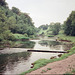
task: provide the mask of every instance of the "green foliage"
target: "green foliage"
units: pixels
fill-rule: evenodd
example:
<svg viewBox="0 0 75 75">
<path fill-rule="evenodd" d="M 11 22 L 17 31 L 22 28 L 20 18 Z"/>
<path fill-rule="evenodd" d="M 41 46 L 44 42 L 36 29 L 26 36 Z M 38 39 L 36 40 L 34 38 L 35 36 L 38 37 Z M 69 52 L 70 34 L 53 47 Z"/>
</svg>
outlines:
<svg viewBox="0 0 75 75">
<path fill-rule="evenodd" d="M 65 73 L 67 74 L 62 74 L 65 75 L 74 75 L 70 73 Z"/>
<path fill-rule="evenodd" d="M 26 35 L 18 34 L 13 34 L 13 35 L 16 39 L 17 40 L 29 40 L 29 37 L 24 36 Z"/>
<path fill-rule="evenodd" d="M 71 42 L 75 43 L 75 37 L 73 36 L 67 36 L 63 34 L 60 34 L 56 36 L 60 38 L 58 39 L 68 40 L 73 41 Z"/>
<path fill-rule="evenodd" d="M 75 74 L 75 69 L 73 69 L 72 72 L 73 73 Z"/>
<path fill-rule="evenodd" d="M 67 72 L 63 75 L 74 75 L 75 73 L 75 69 L 71 69 L 73 70 L 71 72 Z"/>
<path fill-rule="evenodd" d="M 11 41 L 9 40 L 13 41 L 17 39 L 17 38 L 12 34 L 14 33 L 25 34 L 25 36 L 23 37 L 19 36 L 21 37 L 19 38 L 18 39 L 26 40 L 24 39 L 30 39 L 28 37 L 31 35 L 35 35 L 36 31 L 34 25 L 33 21 L 32 23 L 32 18 L 26 13 L 19 12 L 21 11 L 17 8 L 16 7 L 12 7 L 12 10 L 11 11 L 8 7 L 7 9 L 7 2 L 6 4 L 5 0 L 0 0 L 0 41 L 7 40 Z"/>
<path fill-rule="evenodd" d="M 61 28 L 61 24 L 58 22 L 56 23 L 52 23 L 49 25 L 45 24 L 47 25 L 40 25 L 42 26 L 38 27 L 37 31 L 39 35 L 40 33 L 42 35 L 43 32 L 43 35 L 48 35 L 46 36 L 51 35 L 57 35 L 59 32 Z"/>
<path fill-rule="evenodd" d="M 51 68 L 47 68 L 47 70 L 51 70 Z"/>
<path fill-rule="evenodd" d="M 4 40 L 3 39 L 0 35 L 0 42 Z"/>
<path fill-rule="evenodd" d="M 44 70 L 42 70 L 42 72 L 47 72 Z"/>
<path fill-rule="evenodd" d="M 52 32 L 53 35 L 57 35 L 58 34 L 61 27 L 60 23 L 55 23 L 51 25 L 50 23 L 50 25 Z"/>
<path fill-rule="evenodd" d="M 47 25 L 42 25 L 37 29 L 41 29 L 46 30 L 48 29 L 48 25 L 46 24 Z"/>
<path fill-rule="evenodd" d="M 13 14 L 14 13 L 19 14 L 20 12 L 20 10 L 18 8 L 14 7 L 12 7 Z"/>
<path fill-rule="evenodd" d="M 2 6 L 6 6 L 8 4 L 4 1 L 6 0 L 0 0 L 0 5 Z"/>
<path fill-rule="evenodd" d="M 68 18 L 67 19 L 64 23 L 64 33 L 67 35 L 75 36 L 75 11 L 72 11 Z"/>
<path fill-rule="evenodd" d="M 27 37 L 29 36 L 25 33 L 24 36 Z"/>
</svg>

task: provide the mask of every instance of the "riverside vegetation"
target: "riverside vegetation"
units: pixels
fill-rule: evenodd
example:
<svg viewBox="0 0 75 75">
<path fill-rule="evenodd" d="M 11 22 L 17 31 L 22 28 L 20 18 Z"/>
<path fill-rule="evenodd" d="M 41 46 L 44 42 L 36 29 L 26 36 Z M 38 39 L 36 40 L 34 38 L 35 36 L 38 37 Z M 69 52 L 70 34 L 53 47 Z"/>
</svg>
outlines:
<svg viewBox="0 0 75 75">
<path fill-rule="evenodd" d="M 11 8 L 13 9 L 9 9 L 8 4 L 4 1 L 6 0 L 0 0 L 0 49 L 5 47 L 5 46 L 9 44 L 11 47 L 11 45 L 13 42 L 18 40 L 19 41 L 29 40 L 29 38 L 33 38 L 37 35 L 35 35 L 36 31 L 36 29 L 34 25 L 34 21 L 33 23 L 32 18 L 27 14 L 29 13 L 24 13 L 19 10 L 18 8 L 14 7 Z"/>
</svg>

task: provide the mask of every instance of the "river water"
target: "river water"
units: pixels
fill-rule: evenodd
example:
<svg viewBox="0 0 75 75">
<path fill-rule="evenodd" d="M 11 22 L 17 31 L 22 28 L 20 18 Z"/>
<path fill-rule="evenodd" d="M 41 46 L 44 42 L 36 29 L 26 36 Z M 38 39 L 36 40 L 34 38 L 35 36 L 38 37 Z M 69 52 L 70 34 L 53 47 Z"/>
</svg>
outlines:
<svg viewBox="0 0 75 75">
<path fill-rule="evenodd" d="M 7 48 L 3 50 L 0 51 L 0 72 L 2 75 L 6 75 L 11 74 L 9 75 L 14 74 L 19 74 L 26 71 L 30 69 L 31 65 L 31 63 L 32 63 L 37 60 L 40 59 L 44 59 L 42 58 L 46 59 L 50 59 L 50 57 L 55 56 L 58 58 L 58 55 L 61 53 L 47 53 L 43 52 L 45 53 L 41 52 L 28 52 L 26 51 L 30 49 L 31 50 L 47 50 L 51 51 L 49 50 L 54 51 L 52 50 L 56 51 L 54 50 L 59 51 L 63 51 L 64 50 L 66 46 L 62 44 L 59 42 L 55 41 L 55 39 L 53 38 L 48 38 L 50 39 L 46 38 L 42 38 L 44 39 L 36 40 L 29 40 L 36 43 L 35 44 L 33 47 L 34 48 L 28 48 L 30 47 L 26 48 Z"/>
</svg>

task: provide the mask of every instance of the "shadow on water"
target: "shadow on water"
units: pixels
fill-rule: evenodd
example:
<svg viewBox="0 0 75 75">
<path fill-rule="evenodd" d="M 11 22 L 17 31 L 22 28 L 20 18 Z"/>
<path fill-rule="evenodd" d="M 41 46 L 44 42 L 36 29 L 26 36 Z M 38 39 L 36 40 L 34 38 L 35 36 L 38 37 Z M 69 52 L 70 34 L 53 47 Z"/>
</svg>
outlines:
<svg viewBox="0 0 75 75">
<path fill-rule="evenodd" d="M 10 70 L 13 68 L 13 64 L 16 63 L 16 65 L 19 61 L 26 60 L 30 57 L 31 53 L 29 52 L 22 52 L 20 53 L 7 54 L 1 54 L 0 57 L 0 73 L 1 73 L 6 70 L 6 65 L 9 65 Z M 10 63 L 11 64 L 9 64 L 9 63 Z"/>
<path fill-rule="evenodd" d="M 43 40 L 38 42 L 40 43 L 38 44 L 45 46 L 46 45 L 47 46 L 51 46 L 62 45 L 60 42 L 54 41 Z"/>
<path fill-rule="evenodd" d="M 33 48 L 35 46 L 35 42 L 31 41 L 24 41 L 26 42 L 20 41 L 15 42 L 15 45 L 12 47 L 17 48 Z"/>
</svg>

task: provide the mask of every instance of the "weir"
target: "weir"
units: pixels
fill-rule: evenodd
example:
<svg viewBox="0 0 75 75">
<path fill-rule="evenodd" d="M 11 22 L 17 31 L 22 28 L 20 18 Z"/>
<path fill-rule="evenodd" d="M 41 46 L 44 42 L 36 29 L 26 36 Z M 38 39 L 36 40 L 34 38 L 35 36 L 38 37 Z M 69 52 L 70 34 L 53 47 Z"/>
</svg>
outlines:
<svg viewBox="0 0 75 75">
<path fill-rule="evenodd" d="M 26 50 L 29 52 L 42 52 L 53 53 L 69 53 L 66 51 L 52 51 L 40 50 Z"/>
</svg>

